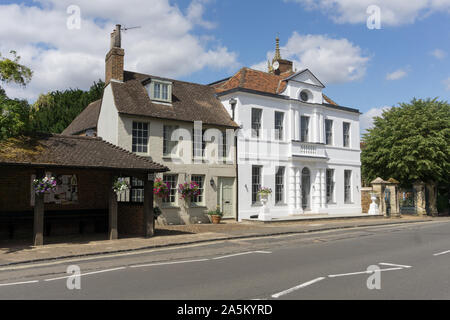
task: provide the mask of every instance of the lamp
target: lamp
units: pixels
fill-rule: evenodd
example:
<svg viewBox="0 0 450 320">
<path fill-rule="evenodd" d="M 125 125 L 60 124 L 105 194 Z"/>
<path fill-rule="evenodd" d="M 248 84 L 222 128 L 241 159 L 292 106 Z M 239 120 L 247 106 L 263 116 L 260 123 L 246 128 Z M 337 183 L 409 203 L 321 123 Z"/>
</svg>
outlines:
<svg viewBox="0 0 450 320">
<path fill-rule="evenodd" d="M 210 183 L 211 187 L 214 187 L 214 180 L 211 176 Z"/>
<path fill-rule="evenodd" d="M 232 113 L 232 120 L 234 120 L 235 116 L 235 107 L 237 103 L 237 100 L 235 98 L 231 98 L 229 101 L 230 105 L 231 105 Z"/>
</svg>

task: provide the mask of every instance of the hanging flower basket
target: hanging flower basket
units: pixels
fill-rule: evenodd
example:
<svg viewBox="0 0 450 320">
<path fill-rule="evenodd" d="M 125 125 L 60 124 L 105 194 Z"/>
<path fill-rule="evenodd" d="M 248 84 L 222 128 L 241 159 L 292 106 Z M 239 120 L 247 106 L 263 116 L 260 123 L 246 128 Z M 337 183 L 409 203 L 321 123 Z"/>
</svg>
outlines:
<svg viewBox="0 0 450 320">
<path fill-rule="evenodd" d="M 272 190 L 270 188 L 264 187 L 262 187 L 257 191 L 258 195 L 263 196 L 267 196 L 272 193 Z"/>
<path fill-rule="evenodd" d="M 36 194 L 48 193 L 55 192 L 56 190 L 57 182 L 54 177 L 50 177 L 50 178 L 46 176 L 47 177 L 45 177 L 41 179 L 34 179 L 33 182 L 33 187 Z"/>
<path fill-rule="evenodd" d="M 124 179 L 126 178 L 116 178 L 118 179 L 114 182 L 113 187 L 114 192 L 119 192 L 129 190 L 130 187 L 128 182 Z"/>
<path fill-rule="evenodd" d="M 170 192 L 170 183 L 165 183 L 161 178 L 157 178 L 154 183 L 153 191 L 154 195 L 158 197 L 159 198 L 166 198 L 169 196 Z"/>
<path fill-rule="evenodd" d="M 199 186 L 196 182 L 192 182 L 188 183 L 186 182 L 183 184 L 179 184 L 178 192 L 181 196 L 181 199 L 190 200 L 191 198 L 192 197 L 197 196 L 200 194 L 200 190 Z"/>
</svg>

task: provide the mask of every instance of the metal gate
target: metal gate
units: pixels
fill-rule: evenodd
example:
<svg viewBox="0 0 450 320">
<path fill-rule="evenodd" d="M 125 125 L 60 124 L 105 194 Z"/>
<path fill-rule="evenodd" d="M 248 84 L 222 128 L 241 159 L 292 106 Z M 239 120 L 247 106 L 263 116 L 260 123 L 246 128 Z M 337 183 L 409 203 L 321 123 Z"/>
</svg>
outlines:
<svg viewBox="0 0 450 320">
<path fill-rule="evenodd" d="M 398 193 L 399 201 L 400 213 L 403 214 L 416 214 L 415 192 L 412 188 L 410 189 L 400 189 Z"/>
</svg>

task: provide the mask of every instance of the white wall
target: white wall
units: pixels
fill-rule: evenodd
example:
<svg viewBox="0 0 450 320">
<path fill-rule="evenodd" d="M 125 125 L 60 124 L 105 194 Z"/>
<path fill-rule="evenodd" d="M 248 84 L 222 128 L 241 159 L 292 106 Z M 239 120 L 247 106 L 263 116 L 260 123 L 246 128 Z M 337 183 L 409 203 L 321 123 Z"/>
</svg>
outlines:
<svg viewBox="0 0 450 320">
<path fill-rule="evenodd" d="M 118 113 L 115 104 L 111 84 L 108 84 L 104 91 L 101 108 L 98 121 L 97 130 L 97 136 L 101 137 L 104 140 L 116 145 L 118 145 Z"/>
<path fill-rule="evenodd" d="M 305 166 L 311 170 L 311 213 L 343 214 L 348 213 L 361 213 L 360 192 L 360 157 L 359 134 L 359 114 L 322 106 L 322 89 L 307 83 L 290 82 L 283 94 L 288 95 L 297 100 L 282 99 L 248 93 L 239 92 L 221 97 L 222 103 L 230 113 L 229 100 L 234 97 L 237 101 L 235 112 L 236 122 L 242 126 L 238 141 L 239 209 L 239 219 L 248 218 L 252 215 L 257 215 L 260 209 L 260 203 L 252 204 L 252 165 L 262 166 L 262 186 L 271 188 L 273 192 L 269 199 L 270 214 L 275 217 L 279 217 L 304 213 L 301 207 L 301 191 L 300 187 L 301 171 Z M 300 140 L 300 116 L 310 116 L 309 133 L 309 140 L 316 153 L 311 156 L 294 157 L 292 140 Z M 258 108 L 262 110 L 262 129 L 269 129 L 259 139 L 251 137 L 251 108 Z M 284 189 L 284 203 L 275 205 L 275 173 L 278 166 L 285 166 Z M 335 169 L 335 176 L 334 203 L 326 204 L 325 172 L 326 168 Z M 284 139 L 280 141 L 275 140 L 272 135 L 275 111 L 284 112 Z M 344 170 L 352 170 L 351 181 L 352 203 L 344 203 Z M 332 146 L 325 146 L 325 119 L 333 119 L 333 137 L 334 142 Z M 319 103 L 305 103 L 298 100 L 298 95 L 303 88 L 308 88 L 314 95 L 314 100 Z M 341 124 L 345 121 L 350 123 L 350 147 L 343 148 L 343 129 Z M 325 158 L 318 158 L 323 154 Z"/>
</svg>

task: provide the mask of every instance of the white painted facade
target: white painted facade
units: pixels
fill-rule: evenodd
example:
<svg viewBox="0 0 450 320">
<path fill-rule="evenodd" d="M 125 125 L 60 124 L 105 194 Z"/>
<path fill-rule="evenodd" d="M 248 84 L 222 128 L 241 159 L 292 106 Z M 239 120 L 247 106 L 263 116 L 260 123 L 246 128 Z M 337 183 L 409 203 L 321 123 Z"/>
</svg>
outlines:
<svg viewBox="0 0 450 320">
<path fill-rule="evenodd" d="M 250 90 L 235 90 L 218 95 L 230 115 L 232 115 L 230 99 L 234 98 L 237 102 L 235 108 L 235 121 L 242 127 L 239 131 L 237 147 L 238 157 L 238 204 L 239 220 L 246 219 L 259 213 L 261 206 L 260 200 L 252 201 L 252 167 L 261 166 L 261 179 L 260 186 L 272 188 L 273 193 L 269 196 L 268 207 L 273 218 L 280 218 L 293 215 L 312 214 L 361 214 L 360 188 L 361 190 L 359 116 L 357 110 L 324 104 L 322 92 L 323 86 L 308 69 L 290 76 L 285 90 L 278 95 L 257 93 Z M 275 173 L 279 166 L 284 167 L 282 201 L 275 203 Z M 261 110 L 261 136 L 257 138 L 251 135 L 253 107 Z M 275 139 L 275 111 L 284 113 L 282 140 Z M 331 199 L 327 200 L 326 169 L 333 169 L 334 188 Z M 309 117 L 308 142 L 300 142 L 301 130 L 301 116 Z M 326 145 L 325 119 L 333 120 L 332 141 L 331 145 Z M 344 201 L 344 170 L 350 170 L 349 201 Z M 309 169 L 310 187 L 302 193 L 302 171 L 305 167 Z M 343 147 L 343 122 L 350 123 L 349 147 Z M 308 101 L 304 103 L 300 98 L 300 93 L 307 89 Z"/>
</svg>

